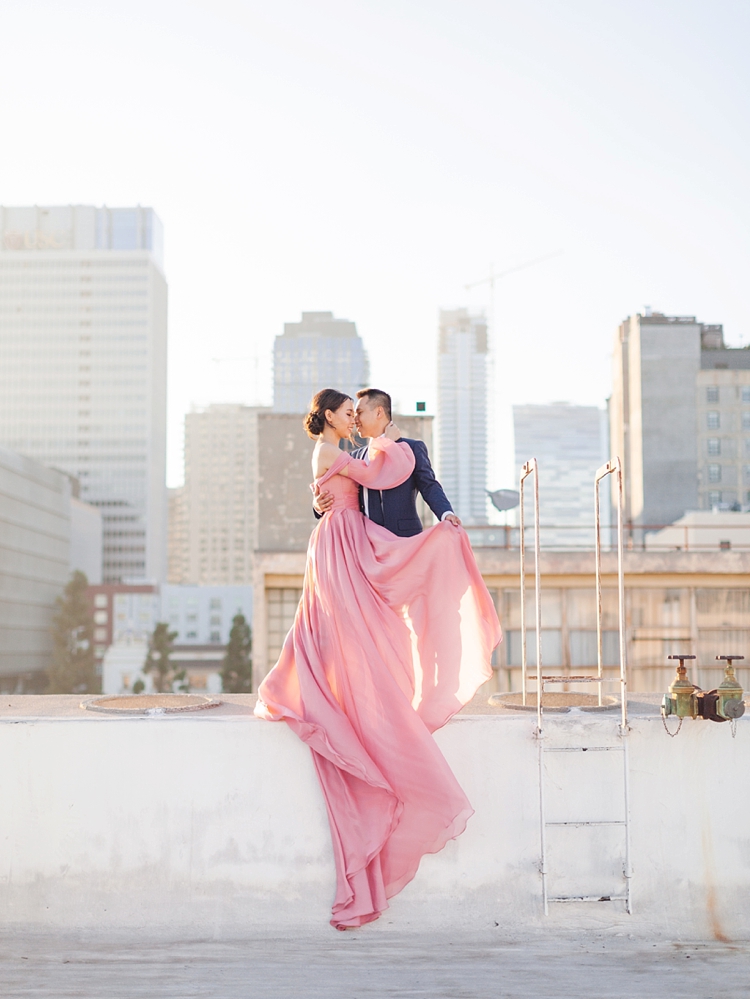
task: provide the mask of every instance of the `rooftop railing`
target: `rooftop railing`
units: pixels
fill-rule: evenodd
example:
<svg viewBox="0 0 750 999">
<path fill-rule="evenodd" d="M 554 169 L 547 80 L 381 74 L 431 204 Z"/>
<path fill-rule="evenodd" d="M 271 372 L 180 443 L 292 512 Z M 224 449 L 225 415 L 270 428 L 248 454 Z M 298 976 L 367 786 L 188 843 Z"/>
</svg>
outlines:
<svg viewBox="0 0 750 999">
<path fill-rule="evenodd" d="M 722 550 L 750 551 L 750 524 L 673 524 L 645 524 L 626 522 L 623 526 L 625 551 L 701 551 L 706 552 Z M 540 548 L 547 551 L 595 551 L 595 525 L 548 524 L 540 523 Z M 467 526 L 466 530 L 473 547 L 520 550 L 521 527 L 516 525 L 488 525 L 484 526 Z M 602 529 L 601 549 L 614 551 L 617 546 L 615 527 L 604 525 Z M 530 547 L 529 532 L 533 530 L 533 525 L 527 525 L 524 530 L 526 542 L 524 547 Z M 669 529 L 668 537 L 659 538 L 656 533 Z M 695 535 L 699 532 L 709 532 L 709 537 Z"/>
</svg>

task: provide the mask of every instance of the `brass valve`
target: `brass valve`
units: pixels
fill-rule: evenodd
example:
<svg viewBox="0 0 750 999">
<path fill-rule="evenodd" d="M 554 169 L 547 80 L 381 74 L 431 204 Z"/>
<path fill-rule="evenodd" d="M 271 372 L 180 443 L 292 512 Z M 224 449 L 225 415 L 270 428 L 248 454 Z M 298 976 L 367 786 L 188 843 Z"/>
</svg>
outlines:
<svg viewBox="0 0 750 999">
<path fill-rule="evenodd" d="M 662 713 L 666 716 L 672 715 L 682 718 L 688 717 L 695 718 L 698 713 L 698 708 L 695 693 L 698 688 L 688 680 L 686 668 L 684 664 L 685 660 L 696 660 L 696 655 L 677 654 L 668 656 L 669 659 L 679 660 L 675 677 L 669 688 L 669 693 L 664 695 L 662 703 Z"/>
<path fill-rule="evenodd" d="M 717 660 L 726 662 L 724 679 L 718 688 L 706 691 L 700 689 L 689 681 L 684 660 L 695 660 L 695 655 L 669 655 L 669 659 L 679 660 L 674 681 L 669 688 L 669 693 L 664 695 L 662 703 L 662 714 L 664 718 L 671 715 L 681 719 L 698 717 L 715 722 L 735 721 L 744 714 L 745 709 L 743 689 L 735 677 L 733 661 L 745 658 L 739 655 L 717 656 Z"/>
<path fill-rule="evenodd" d="M 729 720 L 741 717 L 744 713 L 745 709 L 743 689 L 735 677 L 733 665 L 733 660 L 743 660 L 744 656 L 731 655 L 729 656 L 717 656 L 716 659 L 720 661 L 726 661 L 725 674 L 724 679 L 717 689 L 718 698 L 717 713 L 724 719 Z"/>
</svg>

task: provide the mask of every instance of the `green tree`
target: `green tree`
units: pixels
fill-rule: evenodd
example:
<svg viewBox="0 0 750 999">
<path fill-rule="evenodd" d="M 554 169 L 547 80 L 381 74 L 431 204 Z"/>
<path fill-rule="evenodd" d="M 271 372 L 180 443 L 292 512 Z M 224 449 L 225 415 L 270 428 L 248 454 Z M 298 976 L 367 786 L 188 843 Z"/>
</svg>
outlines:
<svg viewBox="0 0 750 999">
<path fill-rule="evenodd" d="M 228 693 L 248 693 L 252 691 L 252 643 L 251 630 L 243 614 L 239 612 L 234 617 L 221 673 L 224 691 Z"/>
<path fill-rule="evenodd" d="M 62 595 L 56 599 L 56 613 L 53 619 L 53 651 L 46 692 L 52 694 L 91 694 L 100 692 L 100 681 L 96 674 L 93 641 L 94 622 L 92 608 L 87 597 L 88 580 L 83 572 L 75 570 L 65 587 Z"/>
<path fill-rule="evenodd" d="M 167 623 L 161 622 L 156 624 L 155 628 L 149 643 L 149 648 L 143 668 L 144 674 L 153 673 L 153 682 L 155 690 L 160 693 L 173 691 L 176 684 L 179 691 L 189 691 L 189 685 L 185 670 L 175 671 L 170 658 L 177 632 L 170 632 Z"/>
</svg>

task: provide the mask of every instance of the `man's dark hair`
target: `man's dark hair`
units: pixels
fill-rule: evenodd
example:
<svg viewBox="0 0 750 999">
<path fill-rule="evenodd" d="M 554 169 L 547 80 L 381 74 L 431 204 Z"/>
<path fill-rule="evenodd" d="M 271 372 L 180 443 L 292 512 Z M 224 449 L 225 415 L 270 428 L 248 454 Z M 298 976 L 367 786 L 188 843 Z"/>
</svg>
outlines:
<svg viewBox="0 0 750 999">
<path fill-rule="evenodd" d="M 379 389 L 371 387 L 359 390 L 356 394 L 357 399 L 366 398 L 373 407 L 382 406 L 389 420 L 392 420 L 392 403 L 391 396 L 384 391 Z"/>
</svg>

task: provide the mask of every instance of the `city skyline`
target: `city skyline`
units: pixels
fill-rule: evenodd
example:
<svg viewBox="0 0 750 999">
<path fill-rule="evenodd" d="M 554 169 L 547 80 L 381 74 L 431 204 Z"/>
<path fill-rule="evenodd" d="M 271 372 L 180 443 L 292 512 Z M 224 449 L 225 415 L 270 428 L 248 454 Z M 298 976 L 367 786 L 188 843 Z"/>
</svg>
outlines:
<svg viewBox="0 0 750 999">
<path fill-rule="evenodd" d="M 495 287 L 494 326 L 506 416 L 512 403 L 556 400 L 601 406 L 609 378 L 612 328 L 647 304 L 667 313 L 722 317 L 728 344 L 748 342 L 750 306 L 742 290 L 748 265 L 746 184 L 750 147 L 745 130 L 749 70 L 744 45 L 750 13 L 746 7 L 632 3 L 543 2 L 452 5 L 365 3 L 345 8 L 326 0 L 314 8 L 295 0 L 269 6 L 164 2 L 96 5 L 87 1 L 73 12 L 47 4 L 7 4 L 3 22 L 9 38 L 34 39 L 35 74 L 30 75 L 24 45 L 10 46 L 0 65 L 0 88 L 14 99 L 3 106 L 3 201 L 8 204 L 57 203 L 153 204 L 166 226 L 170 290 L 170 482 L 180 481 L 182 417 L 195 402 L 269 403 L 272 340 L 288 317 L 319 308 L 354 317 L 370 352 L 372 382 L 387 385 L 402 409 L 418 398 L 435 411 L 437 367 L 421 360 L 433 350 L 437 308 L 454 304 L 490 311 L 489 286 L 463 288 L 487 276 L 492 261 L 500 272 L 562 248 L 563 255 L 509 276 Z M 512 446 L 504 475 L 492 487 L 507 486 L 512 470 Z M 134 51 L 153 71 L 133 72 Z"/>
</svg>

